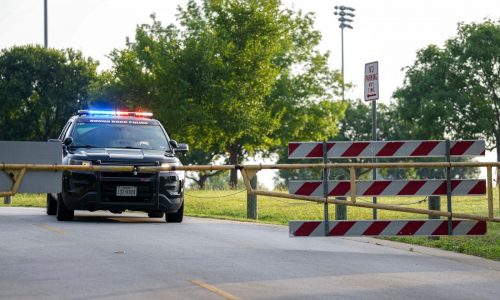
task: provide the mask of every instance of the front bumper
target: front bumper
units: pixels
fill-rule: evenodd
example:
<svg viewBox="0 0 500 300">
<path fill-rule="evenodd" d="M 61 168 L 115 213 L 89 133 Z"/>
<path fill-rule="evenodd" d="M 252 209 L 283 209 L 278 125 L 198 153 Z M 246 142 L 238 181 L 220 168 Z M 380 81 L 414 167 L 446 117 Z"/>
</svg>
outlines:
<svg viewBox="0 0 500 300">
<path fill-rule="evenodd" d="M 63 174 L 63 201 L 69 209 L 78 210 L 127 210 L 150 211 L 176 212 L 181 206 L 183 202 L 183 197 L 184 181 L 179 179 L 175 172 L 145 173 L 139 173 L 135 174 L 126 172 L 80 172 L 68 171 Z M 117 186 L 133 186 L 137 187 L 137 196 L 132 197 L 124 196 L 117 196 Z"/>
</svg>

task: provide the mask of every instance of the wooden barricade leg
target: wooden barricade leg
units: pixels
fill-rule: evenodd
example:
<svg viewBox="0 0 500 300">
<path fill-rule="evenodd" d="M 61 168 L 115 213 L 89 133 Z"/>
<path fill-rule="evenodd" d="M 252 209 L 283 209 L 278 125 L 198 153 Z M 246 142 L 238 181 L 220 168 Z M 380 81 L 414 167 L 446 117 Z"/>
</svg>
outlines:
<svg viewBox="0 0 500 300">
<path fill-rule="evenodd" d="M 487 191 L 488 211 L 488 217 L 489 219 L 493 219 L 494 218 L 493 201 L 493 188 L 492 183 L 493 185 L 492 174 L 492 168 L 493 167 L 489 166 L 487 168 Z"/>
</svg>

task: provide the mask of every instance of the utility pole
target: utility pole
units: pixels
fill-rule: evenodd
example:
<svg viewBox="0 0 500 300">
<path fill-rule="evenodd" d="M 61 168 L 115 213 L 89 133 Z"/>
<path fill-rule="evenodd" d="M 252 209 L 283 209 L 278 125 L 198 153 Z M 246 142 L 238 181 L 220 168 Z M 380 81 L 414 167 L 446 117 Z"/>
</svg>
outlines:
<svg viewBox="0 0 500 300">
<path fill-rule="evenodd" d="M 47 1 L 49 0 L 44 0 L 44 47 L 47 48 L 48 48 L 48 22 Z"/>
</svg>

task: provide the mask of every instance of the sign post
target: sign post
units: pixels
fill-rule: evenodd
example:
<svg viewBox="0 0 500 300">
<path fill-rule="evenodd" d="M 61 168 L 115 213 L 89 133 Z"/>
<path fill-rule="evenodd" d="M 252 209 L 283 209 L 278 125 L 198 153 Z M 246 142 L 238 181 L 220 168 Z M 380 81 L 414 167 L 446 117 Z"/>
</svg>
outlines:
<svg viewBox="0 0 500 300">
<path fill-rule="evenodd" d="M 378 61 L 365 64 L 365 69 L 364 92 L 364 97 L 365 101 L 372 101 L 372 140 L 375 141 L 377 140 L 376 131 L 377 126 L 376 109 L 376 100 L 379 99 L 379 93 L 378 70 Z M 377 171 L 374 167 L 372 175 L 373 180 L 376 180 L 377 175 Z M 377 218 L 377 210 L 373 208 L 373 219 L 376 220 Z M 377 197 L 373 197 L 373 203 L 376 204 L 377 202 Z M 376 162 L 376 158 L 371 161 Z"/>
</svg>

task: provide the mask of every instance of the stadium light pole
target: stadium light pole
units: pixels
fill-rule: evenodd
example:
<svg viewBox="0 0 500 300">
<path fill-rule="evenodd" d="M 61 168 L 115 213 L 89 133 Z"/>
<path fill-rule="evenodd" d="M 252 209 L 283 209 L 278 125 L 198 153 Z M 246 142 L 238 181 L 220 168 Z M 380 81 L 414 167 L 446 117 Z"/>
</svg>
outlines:
<svg viewBox="0 0 500 300">
<path fill-rule="evenodd" d="M 48 14 L 47 10 L 48 8 L 47 1 L 49 0 L 44 0 L 44 47 L 47 48 L 48 48 Z"/>
<path fill-rule="evenodd" d="M 341 57 L 342 91 L 342 100 L 345 100 L 345 91 L 344 68 L 344 33 L 343 35 L 344 28 L 348 28 L 353 29 L 353 27 L 349 24 L 353 22 L 354 13 L 355 9 L 350 7 L 342 6 L 334 6 L 335 10 L 334 14 L 341 17 L 337 20 L 341 23 L 339 26 L 341 30 Z M 343 205 L 335 205 L 335 219 L 340 220 L 347 220 L 347 206 Z M 343 175 L 337 177 L 337 179 L 340 180 L 345 179 Z M 346 200 L 346 198 L 340 198 L 339 196 L 338 200 Z"/>
<path fill-rule="evenodd" d="M 353 29 L 353 27 L 349 24 L 353 22 L 354 13 L 355 9 L 350 7 L 344 6 L 334 6 L 335 10 L 334 14 L 340 16 L 338 20 L 340 23 L 339 27 L 341 28 L 341 56 L 342 62 L 341 66 L 342 78 L 342 100 L 345 100 L 345 90 L 344 67 L 344 36 L 343 32 L 345 28 Z"/>
</svg>

